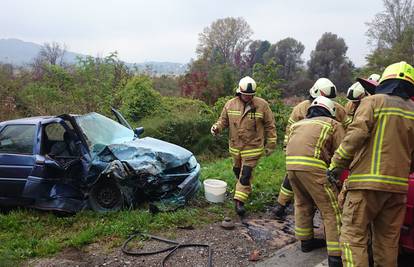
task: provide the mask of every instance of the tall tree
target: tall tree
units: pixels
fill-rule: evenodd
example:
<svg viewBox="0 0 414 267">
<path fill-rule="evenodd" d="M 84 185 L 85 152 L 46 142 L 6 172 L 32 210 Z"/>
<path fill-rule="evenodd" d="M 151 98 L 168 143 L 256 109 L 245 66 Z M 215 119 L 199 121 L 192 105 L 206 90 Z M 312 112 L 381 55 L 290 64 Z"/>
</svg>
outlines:
<svg viewBox="0 0 414 267">
<path fill-rule="evenodd" d="M 369 42 L 373 45 L 379 48 L 392 48 L 394 44 L 402 41 L 404 37 L 406 28 L 413 28 L 414 24 L 414 6 L 412 0 L 383 0 L 385 10 L 375 15 L 374 19 L 370 22 L 366 23 L 369 27 L 367 34 L 369 38 Z"/>
<path fill-rule="evenodd" d="M 212 64 L 204 59 L 199 59 L 191 63 L 189 70 L 180 81 L 181 95 L 200 99 L 210 104 L 212 104 L 220 97 L 234 94 L 234 90 L 238 76 L 237 71 L 232 65 L 226 64 Z"/>
<path fill-rule="evenodd" d="M 308 62 L 308 73 L 310 78 L 315 80 L 321 77 L 325 77 L 331 79 L 338 88 L 344 90 L 350 86 L 352 82 L 352 71 L 354 67 L 352 62 L 346 57 L 347 47 L 344 39 L 339 37 L 335 34 L 327 32 L 323 34 L 321 38 L 318 41 L 315 48 L 311 53 L 310 59 Z"/>
<path fill-rule="evenodd" d="M 414 64 L 414 2 L 411 0 L 383 0 L 384 10 L 376 15 L 372 21 L 367 23 L 368 27 L 367 35 L 369 39 L 369 43 L 374 48 L 371 54 L 367 56 L 368 64 L 367 68 L 373 71 L 380 71 L 388 65 L 401 60 Z"/>
<path fill-rule="evenodd" d="M 199 34 L 199 43 L 196 51 L 199 56 L 205 58 L 210 61 L 216 61 L 229 64 L 234 64 L 235 62 L 236 55 L 244 52 L 247 45 L 249 44 L 252 31 L 249 25 L 243 18 L 239 17 L 238 18 L 228 17 L 229 18 L 219 19 L 215 21 L 208 27 L 204 28 L 203 32 Z"/>
<path fill-rule="evenodd" d="M 271 45 L 267 40 L 263 41 L 259 40 L 256 40 L 251 42 L 247 49 L 247 51 L 242 55 L 241 53 L 238 57 L 236 54 L 236 67 L 240 70 L 241 76 L 248 75 L 252 75 L 253 66 L 257 63 L 262 64 L 264 64 L 264 56 L 266 52 L 267 52 Z"/>
<path fill-rule="evenodd" d="M 66 46 L 64 45 L 60 45 L 60 44 L 56 42 L 51 42 L 53 43 L 44 43 L 40 50 L 38 54 L 38 59 L 42 62 L 47 63 L 53 65 L 62 65 L 64 56 L 66 52 Z"/>
<path fill-rule="evenodd" d="M 271 46 L 269 50 L 265 54 L 265 60 L 268 61 L 272 59 L 277 63 L 275 64 L 281 65 L 279 72 L 280 77 L 285 80 L 288 81 L 294 80 L 296 75 L 298 71 L 302 69 L 303 65 L 303 61 L 301 58 L 305 48 L 303 44 L 295 39 L 290 37 L 279 41 Z"/>
<path fill-rule="evenodd" d="M 35 79 L 39 79 L 43 76 L 49 65 L 56 66 L 64 66 L 64 56 L 66 52 L 66 46 L 60 44 L 56 42 L 50 43 L 44 43 L 41 47 L 37 55 L 32 64 L 33 72 Z"/>
</svg>

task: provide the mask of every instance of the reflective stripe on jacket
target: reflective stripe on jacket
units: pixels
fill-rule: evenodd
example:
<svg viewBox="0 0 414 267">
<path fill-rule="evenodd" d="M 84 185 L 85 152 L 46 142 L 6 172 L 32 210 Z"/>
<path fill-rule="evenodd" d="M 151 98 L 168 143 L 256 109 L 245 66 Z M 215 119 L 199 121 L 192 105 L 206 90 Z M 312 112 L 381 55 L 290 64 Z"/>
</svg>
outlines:
<svg viewBox="0 0 414 267">
<path fill-rule="evenodd" d="M 289 127 L 294 123 L 302 120 L 306 117 L 308 109 L 309 108 L 311 104 L 311 100 L 305 100 L 300 103 L 294 107 L 288 120 L 285 133 L 286 133 L 284 141 L 285 146 L 287 143 L 287 134 L 289 130 Z M 336 120 L 342 123 L 344 127 L 348 127 L 346 126 L 351 122 L 347 121 L 348 118 L 345 111 L 345 110 L 340 104 L 335 102 L 336 114 Z"/>
<path fill-rule="evenodd" d="M 229 128 L 229 151 L 233 156 L 245 158 L 254 158 L 259 157 L 263 154 L 265 146 L 271 149 L 275 149 L 277 140 L 274 116 L 268 104 L 264 99 L 255 96 L 250 103 L 246 104 L 238 97 L 233 98 L 226 103 L 218 120 L 215 124 L 221 132 L 225 128 Z"/>
<path fill-rule="evenodd" d="M 286 149 L 286 170 L 295 170 L 308 171 L 314 168 L 325 169 L 329 166 L 330 160 L 334 152 L 341 142 L 344 135 L 344 130 L 342 124 L 331 118 L 327 117 L 313 117 L 315 118 L 305 119 L 291 125 L 288 135 L 288 141 Z"/>
<path fill-rule="evenodd" d="M 383 94 L 379 94 L 364 98 L 356 111 L 353 121 L 348 128 L 346 136 L 333 157 L 331 167 L 340 166 L 338 167 L 350 168 L 351 174 L 349 177 L 348 189 L 367 189 L 400 193 L 406 193 L 408 186 L 408 176 L 410 172 L 414 150 L 414 103 L 410 100 L 405 100 L 397 96 L 391 96 Z"/>
</svg>

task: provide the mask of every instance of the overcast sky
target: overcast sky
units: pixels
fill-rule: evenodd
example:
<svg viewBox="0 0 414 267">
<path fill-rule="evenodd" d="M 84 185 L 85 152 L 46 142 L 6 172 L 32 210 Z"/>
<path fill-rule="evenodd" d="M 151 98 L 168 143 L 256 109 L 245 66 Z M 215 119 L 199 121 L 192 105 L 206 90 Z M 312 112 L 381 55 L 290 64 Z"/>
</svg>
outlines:
<svg viewBox="0 0 414 267">
<path fill-rule="evenodd" d="M 65 43 L 70 51 L 92 55 L 105 55 L 111 51 L 118 51 L 120 58 L 126 62 L 166 61 L 186 63 L 195 56 L 195 51 L 198 41 L 198 34 L 216 19 L 232 16 L 245 18 L 254 32 L 252 39 L 268 40 L 272 43 L 287 37 L 292 37 L 302 42 L 306 48 L 303 58 L 308 59 L 310 51 L 314 49 L 316 42 L 324 32 L 333 32 L 344 38 L 349 48 L 348 55 L 357 66 L 364 64 L 369 48 L 365 34 L 367 27 L 364 22 L 371 21 L 375 14 L 383 9 L 382 0 L 350 0 L 346 1 L 326 0 L 258 0 L 254 1 L 218 0 L 199 1 L 194 0 L 43 0 L 0 0 L 0 38 L 16 38 L 41 44 L 54 41 Z"/>
</svg>

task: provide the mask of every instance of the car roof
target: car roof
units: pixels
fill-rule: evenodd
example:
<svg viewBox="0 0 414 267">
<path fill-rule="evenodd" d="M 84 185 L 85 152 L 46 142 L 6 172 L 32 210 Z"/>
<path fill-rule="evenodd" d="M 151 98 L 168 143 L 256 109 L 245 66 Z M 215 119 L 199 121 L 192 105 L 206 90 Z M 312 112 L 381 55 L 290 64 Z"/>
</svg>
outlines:
<svg viewBox="0 0 414 267">
<path fill-rule="evenodd" d="M 20 119 L 11 120 L 0 122 L 0 126 L 11 124 L 37 124 L 43 120 L 52 118 L 55 116 L 36 116 L 37 117 L 18 118 Z"/>
</svg>

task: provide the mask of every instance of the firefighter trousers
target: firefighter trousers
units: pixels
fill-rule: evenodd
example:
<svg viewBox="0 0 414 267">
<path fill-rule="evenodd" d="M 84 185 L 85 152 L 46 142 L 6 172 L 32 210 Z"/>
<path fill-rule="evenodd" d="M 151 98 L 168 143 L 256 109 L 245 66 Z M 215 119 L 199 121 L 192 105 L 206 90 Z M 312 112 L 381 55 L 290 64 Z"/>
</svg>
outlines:
<svg viewBox="0 0 414 267">
<path fill-rule="evenodd" d="M 284 178 L 282 185 L 281 185 L 277 201 L 280 205 L 285 206 L 290 203 L 293 198 L 293 193 L 292 188 L 289 181 L 287 173 L 286 176 Z"/>
<path fill-rule="evenodd" d="M 316 169 L 312 171 L 288 171 L 288 175 L 294 194 L 295 216 L 295 234 L 298 240 L 308 240 L 314 238 L 313 227 L 313 220 L 315 212 L 315 205 L 321 213 L 325 230 L 327 246 L 327 251 L 329 256 L 341 256 L 341 249 L 339 243 L 340 228 L 341 222 L 341 212 L 339 208 L 336 196 L 336 190 L 327 180 L 325 171 Z"/>
<path fill-rule="evenodd" d="M 256 166 L 259 159 L 258 157 L 249 158 L 249 157 L 245 158 L 239 157 L 233 157 L 233 170 L 237 179 L 237 182 L 235 188 L 235 192 L 234 199 L 240 201 L 244 203 L 246 202 L 252 190 L 251 187 L 251 182 L 253 178 L 253 171 Z"/>
<path fill-rule="evenodd" d="M 370 225 L 372 226 L 372 246 L 374 262 L 374 266 L 397 267 L 398 246 L 400 231 L 404 219 L 406 206 L 406 194 L 369 190 L 349 190 L 345 200 L 342 218 L 342 223 L 340 242 L 341 240 L 343 266 L 348 266 L 363 267 L 368 266 L 368 249 L 367 245 L 369 236 L 368 234 Z"/>
</svg>

